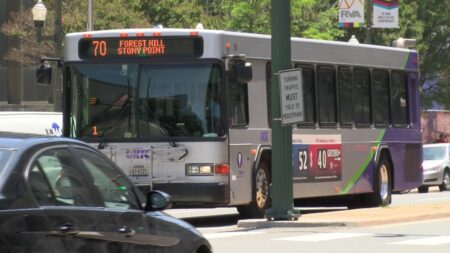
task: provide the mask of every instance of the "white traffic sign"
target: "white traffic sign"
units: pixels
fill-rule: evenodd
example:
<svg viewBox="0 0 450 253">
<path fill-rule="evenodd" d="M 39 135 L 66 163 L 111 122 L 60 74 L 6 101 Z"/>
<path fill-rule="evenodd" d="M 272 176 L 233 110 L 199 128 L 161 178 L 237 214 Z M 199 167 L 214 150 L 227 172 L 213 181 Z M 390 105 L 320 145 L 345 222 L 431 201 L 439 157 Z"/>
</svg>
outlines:
<svg viewBox="0 0 450 253">
<path fill-rule="evenodd" d="M 279 74 L 280 91 L 281 113 L 281 124 L 284 125 L 298 123 L 304 121 L 303 91 L 302 84 L 302 76 L 301 69 L 290 69 L 292 70 L 280 71 Z"/>
</svg>

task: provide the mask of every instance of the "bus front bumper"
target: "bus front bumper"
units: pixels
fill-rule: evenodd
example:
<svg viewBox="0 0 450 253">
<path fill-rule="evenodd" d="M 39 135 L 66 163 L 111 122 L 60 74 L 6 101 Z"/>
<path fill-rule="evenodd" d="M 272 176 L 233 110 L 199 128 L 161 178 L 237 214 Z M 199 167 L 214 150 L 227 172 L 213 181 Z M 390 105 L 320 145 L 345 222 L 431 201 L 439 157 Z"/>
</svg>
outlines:
<svg viewBox="0 0 450 253">
<path fill-rule="evenodd" d="M 230 201 L 230 189 L 228 185 L 221 183 L 164 183 L 160 184 L 153 184 L 153 189 L 162 191 L 167 193 L 171 196 L 171 200 L 174 207 L 209 207 L 226 206 Z"/>
</svg>

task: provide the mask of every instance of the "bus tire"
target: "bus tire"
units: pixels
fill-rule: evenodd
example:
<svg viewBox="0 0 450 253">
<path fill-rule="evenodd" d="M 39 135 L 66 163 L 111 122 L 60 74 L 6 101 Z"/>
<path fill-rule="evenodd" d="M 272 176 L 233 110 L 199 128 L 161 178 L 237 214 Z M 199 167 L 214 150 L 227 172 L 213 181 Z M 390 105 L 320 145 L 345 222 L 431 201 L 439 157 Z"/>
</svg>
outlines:
<svg viewBox="0 0 450 253">
<path fill-rule="evenodd" d="M 253 179 L 252 202 L 248 205 L 238 206 L 237 209 L 241 217 L 246 218 L 263 218 L 265 214 L 265 210 L 271 206 L 270 188 L 270 184 L 271 180 L 269 168 L 266 163 L 261 163 L 254 173 Z"/>
<path fill-rule="evenodd" d="M 391 204 L 392 198 L 392 189 L 391 164 L 388 159 L 386 155 L 382 155 L 380 159 L 376 168 L 374 172 L 373 185 L 373 192 L 367 195 L 362 196 L 363 198 L 361 207 L 372 207 L 387 206 Z"/>
<path fill-rule="evenodd" d="M 374 172 L 374 181 L 373 192 L 369 200 L 371 208 L 372 207 L 384 206 L 388 206 L 391 202 L 392 198 L 392 179 L 391 175 L 392 171 L 390 162 L 386 155 L 383 155 L 380 160 Z"/>
</svg>

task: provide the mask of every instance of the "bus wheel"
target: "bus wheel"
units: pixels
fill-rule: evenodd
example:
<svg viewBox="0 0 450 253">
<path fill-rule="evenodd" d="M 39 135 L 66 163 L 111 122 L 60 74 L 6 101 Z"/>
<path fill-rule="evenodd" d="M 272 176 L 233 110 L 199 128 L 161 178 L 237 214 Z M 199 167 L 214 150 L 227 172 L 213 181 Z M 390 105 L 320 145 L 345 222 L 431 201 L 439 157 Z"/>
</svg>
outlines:
<svg viewBox="0 0 450 253">
<path fill-rule="evenodd" d="M 390 163 L 386 156 L 382 156 L 377 167 L 374 172 L 373 191 L 374 192 L 364 197 L 362 205 L 364 207 L 369 207 L 388 206 L 391 202 L 392 195 L 391 180 L 391 168 Z"/>
<path fill-rule="evenodd" d="M 373 201 L 376 206 L 386 206 L 390 204 L 392 196 L 391 187 L 391 170 L 390 163 L 386 157 L 387 156 L 383 156 L 380 160 L 379 164 L 374 174 L 374 190 Z"/>
<path fill-rule="evenodd" d="M 269 190 L 270 182 L 270 177 L 269 170 L 267 164 L 261 163 L 258 169 L 257 169 L 253 178 L 253 198 L 252 202 L 248 205 L 244 206 L 238 206 L 238 211 L 242 217 L 249 218 L 264 218 L 265 210 L 269 208 L 271 204 L 270 194 Z"/>
</svg>

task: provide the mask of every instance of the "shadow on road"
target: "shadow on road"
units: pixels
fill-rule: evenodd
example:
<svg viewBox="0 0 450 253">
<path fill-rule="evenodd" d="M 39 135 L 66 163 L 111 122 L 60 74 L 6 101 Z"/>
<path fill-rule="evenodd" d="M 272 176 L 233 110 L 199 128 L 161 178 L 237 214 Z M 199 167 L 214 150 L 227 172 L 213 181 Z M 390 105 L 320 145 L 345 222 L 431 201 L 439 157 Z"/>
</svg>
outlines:
<svg viewBox="0 0 450 253">
<path fill-rule="evenodd" d="M 183 218 L 183 220 L 198 228 L 207 227 L 213 227 L 232 226 L 237 224 L 239 220 L 241 220 L 239 214 L 228 214 L 224 215 L 212 215 L 208 216 L 196 217 Z M 342 210 L 347 209 L 343 207 L 338 207 L 336 208 L 299 208 L 301 213 L 302 214 L 321 213 Z"/>
</svg>

